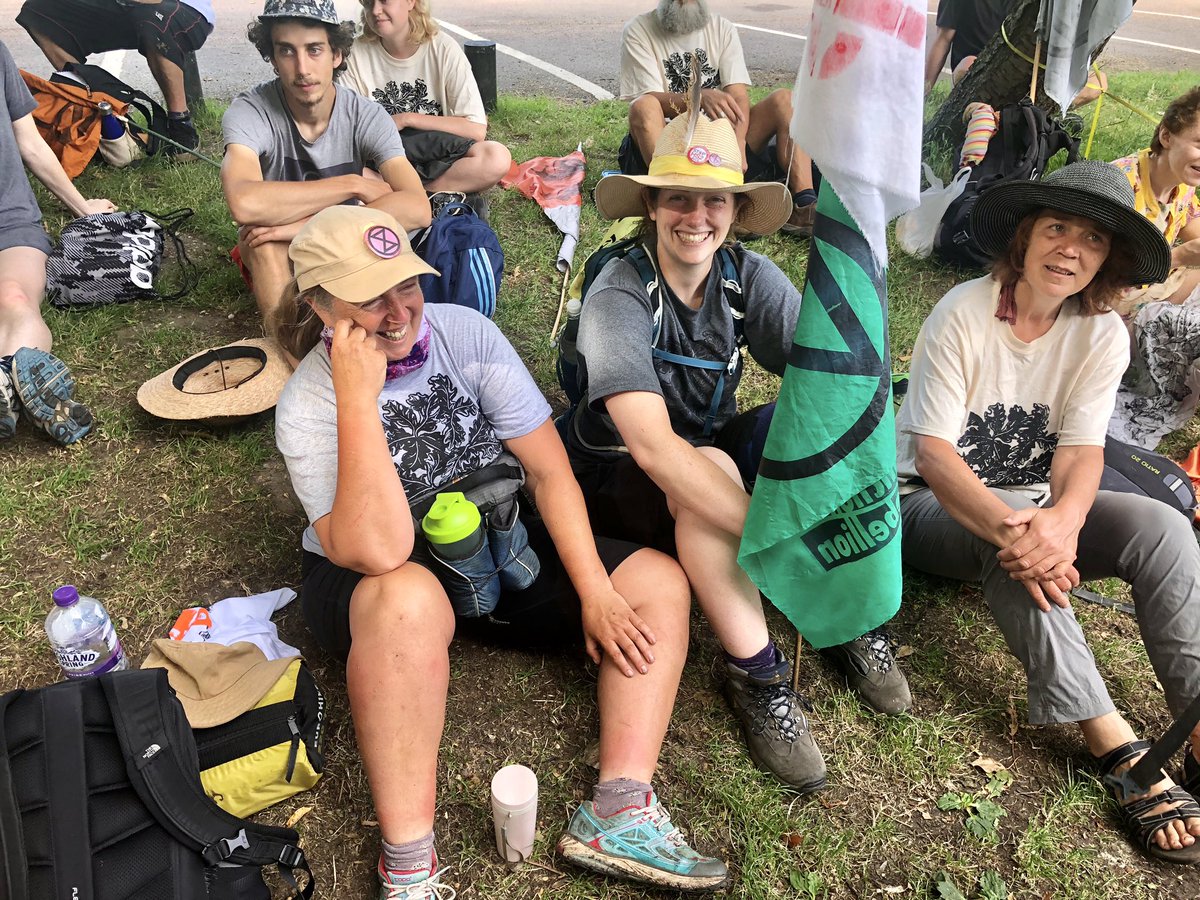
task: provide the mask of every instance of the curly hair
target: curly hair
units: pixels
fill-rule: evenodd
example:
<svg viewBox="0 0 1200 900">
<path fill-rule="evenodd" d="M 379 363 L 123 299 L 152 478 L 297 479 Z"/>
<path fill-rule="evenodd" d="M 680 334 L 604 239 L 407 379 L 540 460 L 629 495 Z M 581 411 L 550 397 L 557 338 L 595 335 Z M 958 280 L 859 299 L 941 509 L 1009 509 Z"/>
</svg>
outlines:
<svg viewBox="0 0 1200 900">
<path fill-rule="evenodd" d="M 1158 154 L 1162 152 L 1161 136 L 1164 131 L 1175 136 L 1195 124 L 1200 113 L 1200 84 L 1193 88 L 1171 102 L 1168 106 L 1159 125 L 1155 130 L 1150 146 L 1151 154 Z"/>
<path fill-rule="evenodd" d="M 1137 266 L 1133 248 L 1120 234 L 1113 234 L 1108 255 L 1089 284 L 1076 295 L 1084 315 L 1098 315 L 1113 309 L 1124 290 L 1131 284 L 1131 274 Z M 1023 274 L 1024 262 L 1036 221 L 1047 213 L 1057 214 L 1053 209 L 1040 209 L 1026 215 L 1020 222 L 1004 253 L 996 258 L 991 269 L 992 276 L 1003 286 L 1016 283 Z"/>
<path fill-rule="evenodd" d="M 341 54 L 341 61 L 335 70 L 335 74 L 340 74 L 345 71 L 353 44 L 355 29 L 354 23 L 347 21 L 334 25 L 303 17 L 281 16 L 265 20 L 258 18 L 252 20 L 247 29 L 247 37 L 266 62 L 274 64 L 273 26 L 284 24 L 297 24 L 314 27 L 318 25 L 324 26 L 327 32 L 330 48 Z"/>
<path fill-rule="evenodd" d="M 438 32 L 438 26 L 432 15 L 429 0 L 415 0 L 414 8 L 409 13 L 410 38 L 417 45 L 425 43 L 433 38 Z M 360 40 L 366 42 L 379 41 L 379 35 L 374 29 L 372 12 L 375 0 L 359 0 L 363 10 L 360 17 L 361 31 Z"/>
</svg>

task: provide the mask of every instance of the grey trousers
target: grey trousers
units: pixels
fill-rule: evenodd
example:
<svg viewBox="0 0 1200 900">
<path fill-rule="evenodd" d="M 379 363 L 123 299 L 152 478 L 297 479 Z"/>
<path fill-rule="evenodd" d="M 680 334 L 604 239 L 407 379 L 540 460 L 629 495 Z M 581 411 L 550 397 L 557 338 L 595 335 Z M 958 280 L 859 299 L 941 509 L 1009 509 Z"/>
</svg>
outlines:
<svg viewBox="0 0 1200 900">
<path fill-rule="evenodd" d="M 1021 660 L 1027 674 L 1029 717 L 1032 724 L 1076 722 L 1112 712 L 1114 707 L 1073 611 L 1052 605 L 1050 612 L 1040 611 L 1022 584 L 1011 579 L 995 557 L 999 549 L 961 526 L 943 509 L 930 489 L 922 489 L 901 498 L 903 560 L 918 571 L 981 584 L 992 614 L 1011 651 Z M 1080 533 L 1076 566 L 1084 580 L 1117 576 L 1131 586 L 1141 637 L 1172 714 L 1178 716 L 1200 691 L 1200 546 L 1186 517 L 1161 502 L 1138 495 L 1100 491 Z M 993 493 L 1016 510 L 1033 504 L 1020 495 L 993 489 Z"/>
</svg>

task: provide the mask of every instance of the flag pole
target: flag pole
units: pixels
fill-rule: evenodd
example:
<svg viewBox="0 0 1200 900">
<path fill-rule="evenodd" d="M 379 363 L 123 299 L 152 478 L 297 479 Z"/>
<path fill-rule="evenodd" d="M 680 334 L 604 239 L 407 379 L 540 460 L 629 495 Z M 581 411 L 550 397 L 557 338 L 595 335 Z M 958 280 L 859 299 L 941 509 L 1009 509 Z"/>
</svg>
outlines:
<svg viewBox="0 0 1200 900">
<path fill-rule="evenodd" d="M 1040 33 L 1036 40 L 1034 53 L 1029 95 L 1030 102 L 1036 102 L 1037 76 L 1039 66 L 1041 43 Z"/>
<path fill-rule="evenodd" d="M 802 649 L 802 636 L 797 629 L 796 640 L 796 644 L 793 663 L 793 674 L 792 689 L 795 693 L 799 693 L 799 661 Z"/>
</svg>

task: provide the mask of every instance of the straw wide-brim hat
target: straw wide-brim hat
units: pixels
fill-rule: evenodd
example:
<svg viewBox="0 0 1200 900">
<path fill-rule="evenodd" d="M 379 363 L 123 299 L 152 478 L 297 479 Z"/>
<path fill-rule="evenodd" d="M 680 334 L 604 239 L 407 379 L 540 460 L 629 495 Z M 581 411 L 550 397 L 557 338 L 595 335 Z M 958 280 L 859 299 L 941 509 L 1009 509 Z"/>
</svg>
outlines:
<svg viewBox="0 0 1200 900">
<path fill-rule="evenodd" d="M 285 672 L 296 656 L 269 660 L 261 649 L 253 643 L 245 641 L 227 645 L 205 642 L 184 642 L 160 638 L 153 642 L 141 669 L 166 668 L 169 683 L 183 707 L 192 728 L 207 728 L 226 723 L 256 706 Z"/>
<path fill-rule="evenodd" d="M 1135 267 L 1129 278 L 1130 283 L 1137 285 L 1162 282 L 1170 272 L 1171 250 L 1164 237 L 1155 225 L 1136 211 L 1133 189 L 1125 175 L 1116 166 L 1097 160 L 1082 160 L 1057 170 L 1038 181 L 1011 181 L 996 185 L 983 192 L 971 213 L 970 222 L 971 233 L 983 251 L 994 258 L 1004 254 L 1022 219 L 1044 208 L 1091 219 L 1129 243 L 1135 258 Z"/>
<path fill-rule="evenodd" d="M 596 205 L 601 215 L 607 219 L 646 215 L 640 196 L 643 188 L 669 188 L 693 191 L 727 191 L 750 196 L 738 216 L 738 227 L 754 234 L 765 235 L 777 230 L 792 216 L 793 199 L 786 186 L 777 182 L 745 183 L 742 170 L 742 152 L 732 125 L 726 119 L 710 120 L 700 112 L 691 140 L 684 146 L 687 135 L 688 113 L 674 117 L 665 127 L 658 140 L 646 176 L 610 175 L 599 180 L 594 193 Z"/>
<path fill-rule="evenodd" d="M 274 407 L 291 370 L 279 345 L 273 339 L 250 339 L 203 351 L 190 357 L 171 369 L 145 382 L 138 390 L 137 399 L 140 406 L 152 415 L 168 420 L 212 420 L 231 421 L 262 412 Z"/>
</svg>

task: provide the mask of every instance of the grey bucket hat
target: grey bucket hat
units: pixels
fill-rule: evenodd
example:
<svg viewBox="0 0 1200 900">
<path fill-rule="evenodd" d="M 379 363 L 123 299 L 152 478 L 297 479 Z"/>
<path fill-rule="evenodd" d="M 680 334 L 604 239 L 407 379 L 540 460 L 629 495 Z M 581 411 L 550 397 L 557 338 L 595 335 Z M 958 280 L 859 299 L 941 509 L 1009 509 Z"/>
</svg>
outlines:
<svg viewBox="0 0 1200 900">
<path fill-rule="evenodd" d="M 340 22 L 333 0 L 266 0 L 260 19 L 268 19 L 282 17 L 294 17 L 310 19 L 323 23 L 338 26 Z"/>
<path fill-rule="evenodd" d="M 1170 247 L 1156 226 L 1136 211 L 1134 193 L 1125 175 L 1116 166 L 1097 160 L 1082 160 L 1057 170 L 1038 181 L 1018 181 L 1002 183 L 983 192 L 971 213 L 970 229 L 979 246 L 993 259 L 1004 253 L 1020 222 L 1026 215 L 1046 208 L 1091 219 L 1128 242 L 1136 259 L 1129 283 L 1138 285 L 1164 281 L 1170 270 Z"/>
</svg>

